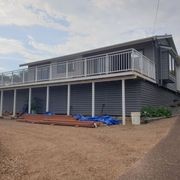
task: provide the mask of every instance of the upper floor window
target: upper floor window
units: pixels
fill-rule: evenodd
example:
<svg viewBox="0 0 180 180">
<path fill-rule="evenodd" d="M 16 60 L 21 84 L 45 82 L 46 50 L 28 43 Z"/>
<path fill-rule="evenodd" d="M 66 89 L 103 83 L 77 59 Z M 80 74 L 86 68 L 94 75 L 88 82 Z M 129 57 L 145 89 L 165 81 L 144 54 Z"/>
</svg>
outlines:
<svg viewBox="0 0 180 180">
<path fill-rule="evenodd" d="M 175 60 L 171 54 L 169 54 L 169 72 L 173 75 L 175 75 Z"/>
</svg>

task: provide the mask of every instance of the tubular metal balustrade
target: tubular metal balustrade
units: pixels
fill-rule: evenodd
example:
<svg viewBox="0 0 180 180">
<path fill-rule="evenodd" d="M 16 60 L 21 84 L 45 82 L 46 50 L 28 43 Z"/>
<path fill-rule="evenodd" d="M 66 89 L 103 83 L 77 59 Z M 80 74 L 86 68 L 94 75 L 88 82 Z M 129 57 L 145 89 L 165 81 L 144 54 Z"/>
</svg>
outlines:
<svg viewBox="0 0 180 180">
<path fill-rule="evenodd" d="M 86 77 L 91 76 L 108 74 L 124 72 L 128 71 L 132 71 L 136 72 L 155 80 L 155 63 L 143 55 L 135 49 L 130 49 L 121 51 L 117 52 L 114 52 L 106 54 L 102 54 L 97 56 L 93 56 L 75 60 L 67 62 L 58 62 L 47 65 L 40 66 L 23 69 L 18 70 L 9 72 L 1 73 L 0 76 L 0 86 L 9 86 L 21 84 L 36 83 L 36 82 L 56 80 L 64 79 L 68 79 L 80 77 Z"/>
</svg>

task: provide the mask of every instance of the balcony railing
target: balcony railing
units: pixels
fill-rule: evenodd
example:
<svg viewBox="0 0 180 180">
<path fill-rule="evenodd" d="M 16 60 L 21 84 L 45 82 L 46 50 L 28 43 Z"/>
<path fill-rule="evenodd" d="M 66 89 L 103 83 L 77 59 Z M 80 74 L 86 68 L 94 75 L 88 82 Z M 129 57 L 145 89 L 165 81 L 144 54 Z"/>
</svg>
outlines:
<svg viewBox="0 0 180 180">
<path fill-rule="evenodd" d="M 39 66 L 30 68 L 22 69 L 14 71 L 2 73 L 0 75 L 0 86 L 10 86 L 24 84 L 34 83 L 38 82 L 58 80 L 67 79 L 86 77 L 101 75 L 117 73 L 129 71 L 136 72 L 155 81 L 155 63 L 134 49 L 125 50 L 106 54 L 102 54 L 97 56 L 93 56 L 67 62 L 59 62 L 48 65 Z"/>
</svg>

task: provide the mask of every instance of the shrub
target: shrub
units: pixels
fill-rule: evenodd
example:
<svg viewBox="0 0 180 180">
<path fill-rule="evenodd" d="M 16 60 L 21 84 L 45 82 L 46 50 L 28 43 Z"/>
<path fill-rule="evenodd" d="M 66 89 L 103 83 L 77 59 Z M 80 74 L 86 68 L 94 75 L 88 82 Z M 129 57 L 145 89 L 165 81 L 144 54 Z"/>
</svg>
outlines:
<svg viewBox="0 0 180 180">
<path fill-rule="evenodd" d="M 141 111 L 141 116 L 144 117 L 171 117 L 172 113 L 171 112 L 168 108 L 164 107 L 159 107 L 145 106 L 147 107 L 143 107 Z"/>
</svg>

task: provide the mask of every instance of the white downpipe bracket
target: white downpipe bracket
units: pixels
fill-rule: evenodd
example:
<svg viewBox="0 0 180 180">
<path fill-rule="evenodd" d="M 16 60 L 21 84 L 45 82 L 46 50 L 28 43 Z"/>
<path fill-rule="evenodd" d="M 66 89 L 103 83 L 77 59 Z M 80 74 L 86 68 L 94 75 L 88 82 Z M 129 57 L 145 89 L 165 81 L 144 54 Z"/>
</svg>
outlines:
<svg viewBox="0 0 180 180">
<path fill-rule="evenodd" d="M 123 78 L 122 83 L 122 117 L 123 125 L 127 124 L 126 123 L 126 109 L 125 105 L 126 107 L 125 100 L 125 81 Z"/>
</svg>

